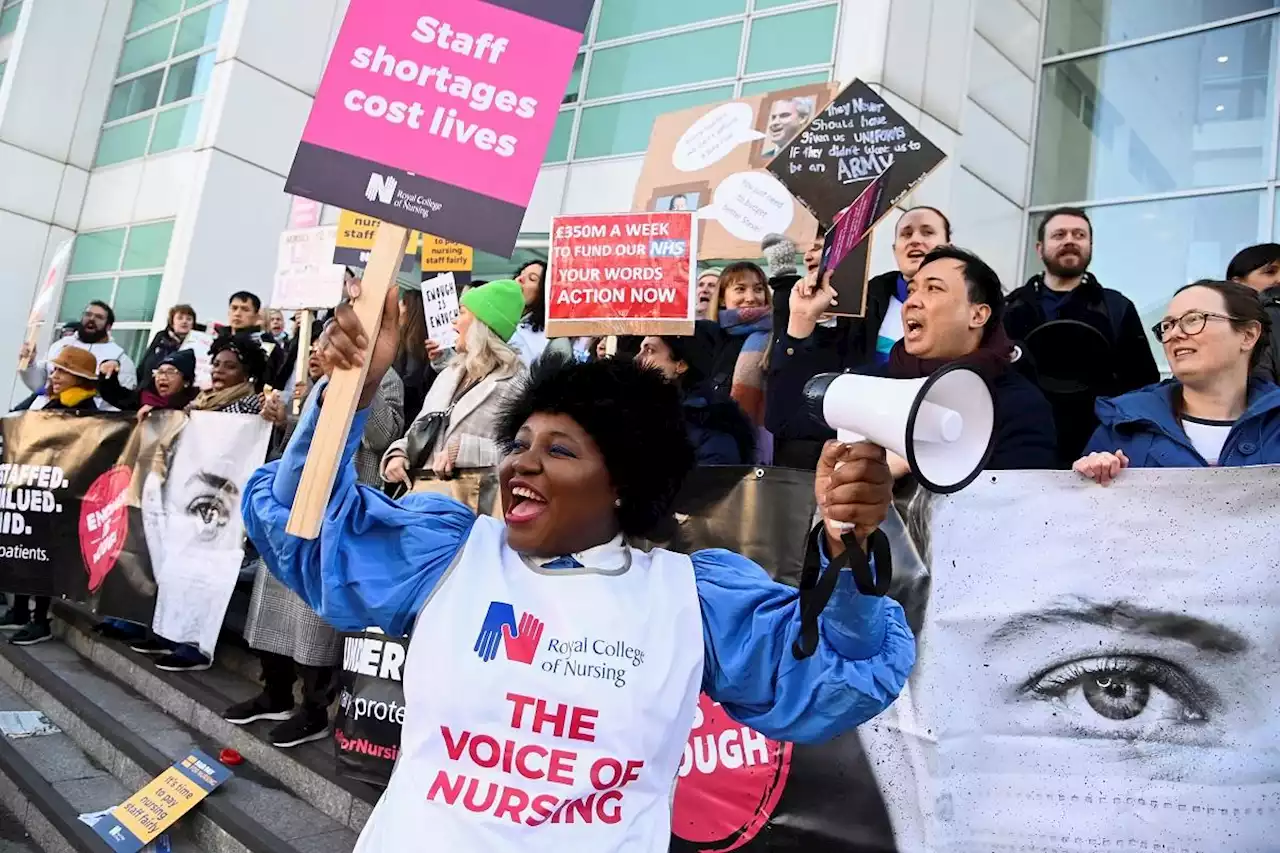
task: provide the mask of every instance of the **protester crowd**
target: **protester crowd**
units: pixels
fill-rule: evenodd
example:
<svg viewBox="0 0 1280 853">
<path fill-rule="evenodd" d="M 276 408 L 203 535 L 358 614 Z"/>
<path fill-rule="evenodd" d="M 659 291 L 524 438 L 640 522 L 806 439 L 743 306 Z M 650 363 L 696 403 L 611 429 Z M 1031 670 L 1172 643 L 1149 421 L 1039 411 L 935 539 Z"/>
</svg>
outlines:
<svg viewBox="0 0 1280 853">
<path fill-rule="evenodd" d="M 452 349 L 427 339 L 420 274 L 401 274 L 399 349 L 374 401 L 356 453 L 357 479 L 396 496 L 407 491 L 445 492 L 484 514 L 498 509 L 496 467 L 504 454 L 500 427 L 503 402 L 540 357 L 594 361 L 627 357 L 662 374 L 682 398 L 686 431 L 700 465 L 768 465 L 813 470 L 832 431 L 809 415 L 802 401 L 804 385 L 818 373 L 852 371 L 899 379 L 919 379 L 957 362 L 977 370 L 991 387 L 996 417 L 990 469 L 1073 469 L 1105 486 L 1127 467 L 1194 467 L 1280 463 L 1280 244 L 1264 244 L 1241 250 L 1218 281 L 1171 282 L 1169 307 L 1150 330 L 1123 290 L 1107 287 L 1090 272 L 1094 235 L 1086 212 L 1068 207 L 1049 212 L 1038 225 L 1036 249 L 1044 269 L 1011 293 L 983 259 L 953 244 L 952 226 L 943 210 L 917 206 L 896 223 L 893 268 L 868 280 L 864 306 L 840 305 L 829 275 L 819 281 L 823 236 L 803 248 L 775 234 L 761 244 L 764 266 L 744 260 L 698 271 L 697 318 L 693 335 L 548 340 L 545 333 L 546 264 L 532 260 L 503 281 L 479 282 L 462 289 Z M 20 375 L 32 395 L 17 408 L 83 416 L 105 411 L 133 412 L 140 421 L 159 409 L 257 415 L 273 425 L 268 458 L 280 457 L 305 408 L 317 405 L 317 383 L 336 366 L 326 362 L 324 319 L 315 320 L 310 352 L 298 352 L 302 334 L 252 292 L 242 291 L 231 296 L 225 324 L 202 325 L 190 305 L 175 305 L 136 365 L 112 337 L 113 309 L 95 300 L 42 357 L 24 345 Z M 253 586 L 244 638 L 261 660 L 263 692 L 225 712 L 230 722 L 278 721 L 271 742 L 286 748 L 327 736 L 336 689 L 341 635 L 270 574 L 248 543 L 243 576 Z M 209 658 L 131 623 L 108 619 L 100 628 L 172 672 L 208 668 Z M 18 645 L 50 639 L 49 600 L 18 595 L 0 619 Z M 1163 382 L 1146 335 L 1162 345 L 1171 376 Z M 904 489 L 913 477 L 906 460 L 890 458 L 890 467 Z M 207 356 L 209 374 L 202 383 L 198 365 Z"/>
</svg>

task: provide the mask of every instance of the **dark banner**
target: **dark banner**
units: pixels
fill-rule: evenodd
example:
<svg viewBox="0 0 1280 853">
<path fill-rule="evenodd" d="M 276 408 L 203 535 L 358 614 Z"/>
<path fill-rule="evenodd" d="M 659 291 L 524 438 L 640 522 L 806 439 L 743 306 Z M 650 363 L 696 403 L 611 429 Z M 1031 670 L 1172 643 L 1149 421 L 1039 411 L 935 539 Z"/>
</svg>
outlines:
<svg viewBox="0 0 1280 853">
<path fill-rule="evenodd" d="M 343 662 L 340 680 L 339 708 L 333 722 L 334 742 L 339 770 L 343 775 L 381 787 L 386 786 L 398 755 L 404 714 L 403 665 L 407 655 L 408 639 L 389 638 L 374 628 L 365 632 L 345 634 L 343 640 Z"/>
</svg>

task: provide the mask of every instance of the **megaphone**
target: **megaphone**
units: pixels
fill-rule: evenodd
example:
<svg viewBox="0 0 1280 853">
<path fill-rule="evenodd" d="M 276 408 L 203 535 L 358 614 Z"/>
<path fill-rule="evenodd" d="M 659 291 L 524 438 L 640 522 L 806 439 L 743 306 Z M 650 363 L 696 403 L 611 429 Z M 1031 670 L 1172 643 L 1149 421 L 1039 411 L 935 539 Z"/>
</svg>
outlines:
<svg viewBox="0 0 1280 853">
<path fill-rule="evenodd" d="M 836 431 L 839 440 L 850 443 L 868 440 L 905 458 L 919 483 L 931 492 L 946 494 L 956 492 L 971 483 L 985 467 L 994 446 L 994 408 L 991 390 L 980 374 L 964 364 L 952 364 L 923 379 L 899 380 L 848 373 L 823 373 L 808 380 L 803 397 L 812 417 Z"/>
</svg>

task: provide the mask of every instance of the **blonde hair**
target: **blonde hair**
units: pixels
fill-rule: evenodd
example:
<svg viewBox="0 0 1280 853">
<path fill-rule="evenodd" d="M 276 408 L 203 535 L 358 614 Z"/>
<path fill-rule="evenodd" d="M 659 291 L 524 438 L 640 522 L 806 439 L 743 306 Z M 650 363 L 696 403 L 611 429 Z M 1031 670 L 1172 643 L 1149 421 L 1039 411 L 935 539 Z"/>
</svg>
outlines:
<svg viewBox="0 0 1280 853">
<path fill-rule="evenodd" d="M 471 323 L 465 338 L 465 351 L 457 354 L 461 357 L 461 363 L 465 376 L 474 381 L 479 381 L 496 371 L 507 373 L 515 373 L 520 364 L 520 358 L 513 348 L 499 338 L 487 325 L 476 318 Z"/>
</svg>

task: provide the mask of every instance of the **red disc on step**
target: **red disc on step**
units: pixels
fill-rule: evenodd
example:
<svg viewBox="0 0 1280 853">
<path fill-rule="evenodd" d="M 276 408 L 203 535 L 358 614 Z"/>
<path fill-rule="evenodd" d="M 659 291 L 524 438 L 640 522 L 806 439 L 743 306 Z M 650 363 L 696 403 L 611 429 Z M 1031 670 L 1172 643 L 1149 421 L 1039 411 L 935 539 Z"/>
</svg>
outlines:
<svg viewBox="0 0 1280 853">
<path fill-rule="evenodd" d="M 243 757 L 237 750 L 229 748 L 223 748 L 219 754 L 219 761 L 223 764 L 229 766 L 236 766 L 243 763 Z"/>
</svg>

